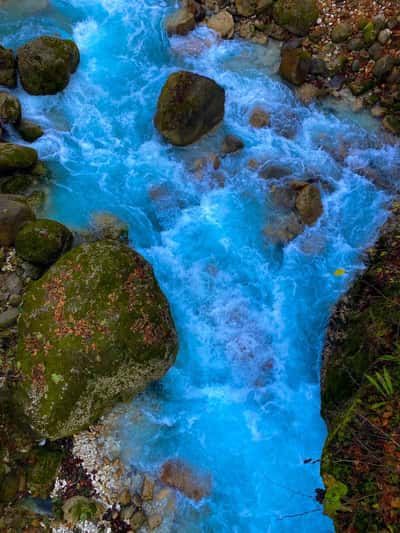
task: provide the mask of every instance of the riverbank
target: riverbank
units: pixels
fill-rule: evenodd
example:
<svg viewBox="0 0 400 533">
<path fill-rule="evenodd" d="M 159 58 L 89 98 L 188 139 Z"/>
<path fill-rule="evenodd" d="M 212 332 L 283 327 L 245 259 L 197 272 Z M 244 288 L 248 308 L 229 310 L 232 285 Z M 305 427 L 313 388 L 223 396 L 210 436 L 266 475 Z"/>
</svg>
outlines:
<svg viewBox="0 0 400 533">
<path fill-rule="evenodd" d="M 400 372 L 399 329 L 400 307 L 399 263 L 400 251 L 400 205 L 397 199 L 393 206 L 390 218 L 381 230 L 379 240 L 368 252 L 366 269 L 334 309 L 328 328 L 321 375 L 322 413 L 328 425 L 329 433 L 322 456 L 321 470 L 327 490 L 325 497 L 325 511 L 334 519 L 337 531 L 398 531 L 400 520 L 400 421 L 399 415 L 400 397 Z"/>
</svg>

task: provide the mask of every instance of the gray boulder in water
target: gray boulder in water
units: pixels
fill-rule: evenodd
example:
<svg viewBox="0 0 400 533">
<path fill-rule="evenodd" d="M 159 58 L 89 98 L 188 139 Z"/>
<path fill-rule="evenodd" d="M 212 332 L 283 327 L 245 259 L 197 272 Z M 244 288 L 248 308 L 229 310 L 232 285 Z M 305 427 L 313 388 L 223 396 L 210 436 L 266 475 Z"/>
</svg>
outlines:
<svg viewBox="0 0 400 533">
<path fill-rule="evenodd" d="M 170 142 L 175 145 L 184 146 L 191 144 L 214 128 L 224 118 L 225 90 L 213 80 L 192 72 L 180 71 L 170 75 L 162 90 L 158 102 L 157 110 L 154 121 L 159 132 Z"/>
</svg>

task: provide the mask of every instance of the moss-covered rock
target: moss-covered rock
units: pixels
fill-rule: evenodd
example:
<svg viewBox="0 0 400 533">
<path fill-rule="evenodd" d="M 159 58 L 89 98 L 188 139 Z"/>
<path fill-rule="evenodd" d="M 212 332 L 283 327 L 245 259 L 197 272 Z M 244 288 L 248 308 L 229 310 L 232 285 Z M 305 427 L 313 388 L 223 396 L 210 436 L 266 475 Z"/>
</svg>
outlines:
<svg viewBox="0 0 400 533">
<path fill-rule="evenodd" d="M 18 232 L 23 225 L 35 219 L 35 215 L 24 197 L 15 195 L 0 194 L 0 246 L 9 246 L 14 244 Z"/>
<path fill-rule="evenodd" d="M 321 471 L 327 490 L 325 497 L 325 512 L 333 518 L 337 531 L 371 532 L 398 531 L 400 524 L 400 448 L 398 439 L 400 424 L 400 347 L 398 341 L 400 286 L 398 271 L 398 259 L 400 252 L 400 205 L 393 205 L 392 216 L 385 226 L 378 242 L 369 252 L 369 267 L 338 304 L 330 321 L 324 352 L 321 385 L 323 415 L 328 424 L 329 435 L 324 448 L 321 464 Z"/>
<path fill-rule="evenodd" d="M 16 63 L 13 51 L 4 47 L 0 45 L 0 85 L 10 88 L 15 88 L 17 84 L 17 80 Z"/>
<path fill-rule="evenodd" d="M 92 499 L 81 496 L 75 496 L 65 501 L 63 508 L 64 520 L 71 525 L 85 520 L 94 521 L 102 516 L 101 515 L 104 510 L 99 503 Z"/>
<path fill-rule="evenodd" d="M 165 138 L 174 145 L 184 146 L 193 143 L 216 126 L 224 118 L 225 93 L 224 89 L 211 79 L 191 72 L 180 71 L 171 75 L 164 86 L 160 95 L 155 120 L 156 127 Z"/>
<path fill-rule="evenodd" d="M 33 142 L 42 136 L 44 132 L 42 128 L 38 125 L 31 121 L 23 119 L 19 124 L 17 129 L 19 134 L 20 134 L 21 138 L 27 142 Z"/>
<path fill-rule="evenodd" d="M 145 388 L 147 384 L 160 378 L 174 362 L 177 350 L 177 340 L 167 301 L 158 287 L 152 269 L 140 255 L 121 243 L 114 241 L 101 241 L 78 247 L 66 254 L 38 281 L 32 285 L 25 295 L 18 331 L 17 363 L 21 371 L 22 381 L 15 394 L 16 400 L 28 417 L 32 427 L 39 435 L 54 439 L 69 435 L 89 425 L 117 402 L 128 399 Z"/>
<path fill-rule="evenodd" d="M 39 219 L 24 225 L 17 235 L 15 243 L 16 252 L 18 256 L 27 261 L 36 265 L 45 266 L 52 264 L 65 252 L 69 250 L 72 244 L 73 236 L 69 229 L 65 226 L 57 221 L 44 219 Z"/>
<path fill-rule="evenodd" d="M 263 12 L 270 8 L 273 4 L 273 0 L 235 0 L 235 4 L 237 12 L 240 15 L 246 17 L 252 16 Z"/>
<path fill-rule="evenodd" d="M 16 145 L 11 143 L 0 143 L 0 177 L 24 169 L 30 169 L 37 163 L 38 157 L 36 150 L 28 147 Z"/>
<path fill-rule="evenodd" d="M 21 105 L 17 97 L 7 92 L 0 92 L 0 123 L 18 124 L 21 119 Z"/>
<path fill-rule="evenodd" d="M 311 63 L 311 56 L 304 50 L 300 48 L 293 48 L 287 47 L 282 50 L 279 72 L 283 79 L 295 85 L 300 85 L 304 83 L 310 71 Z"/>
<path fill-rule="evenodd" d="M 69 82 L 71 74 L 75 72 L 78 66 L 80 59 L 79 49 L 73 41 L 61 39 L 56 37 L 43 36 L 33 40 L 18 49 L 17 54 L 18 68 L 22 84 L 25 90 L 31 94 L 36 95 L 41 95 L 54 94 L 65 89 Z"/>
<path fill-rule="evenodd" d="M 273 11 L 273 15 L 276 23 L 297 35 L 303 36 L 307 34 L 311 27 L 316 23 L 319 13 L 319 11 L 316 0 L 277 0 L 274 5 Z"/>
<path fill-rule="evenodd" d="M 47 166 L 42 161 L 38 161 L 32 168 L 20 169 L 13 172 L 6 173 L 6 175 L 0 176 L 0 192 L 8 194 L 18 194 L 30 192 L 37 186 L 42 187 L 50 177 L 50 172 Z M 0 149 L 1 151 L 1 144 Z"/>
</svg>

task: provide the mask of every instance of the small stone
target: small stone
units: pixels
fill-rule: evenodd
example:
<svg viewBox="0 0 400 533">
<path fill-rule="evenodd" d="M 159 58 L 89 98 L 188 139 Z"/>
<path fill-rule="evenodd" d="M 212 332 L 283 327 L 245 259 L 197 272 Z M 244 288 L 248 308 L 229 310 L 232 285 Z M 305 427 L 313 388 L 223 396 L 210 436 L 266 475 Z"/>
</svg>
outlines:
<svg viewBox="0 0 400 533">
<path fill-rule="evenodd" d="M 391 38 L 392 32 L 390 29 L 386 28 L 386 29 L 381 30 L 378 35 L 378 40 L 380 44 L 385 45 L 389 40 Z"/>
<path fill-rule="evenodd" d="M 18 307 L 20 304 L 22 300 L 22 298 L 20 295 L 16 294 L 12 294 L 9 299 L 9 301 L 10 305 L 14 307 Z"/>
<path fill-rule="evenodd" d="M 271 122 L 269 113 L 268 113 L 263 109 L 259 107 L 255 107 L 251 113 L 250 118 L 250 122 L 251 126 L 258 129 L 262 128 L 269 127 Z"/>
<path fill-rule="evenodd" d="M 303 104 L 307 105 L 311 104 L 314 100 L 320 96 L 320 90 L 314 85 L 310 83 L 305 83 L 295 90 L 298 97 Z"/>
<path fill-rule="evenodd" d="M 136 510 L 135 506 L 131 505 L 128 506 L 122 509 L 120 515 L 122 520 L 126 522 L 130 522 L 130 520 L 134 514 Z"/>
<path fill-rule="evenodd" d="M 227 11 L 223 10 L 218 13 L 210 18 L 207 22 L 207 26 L 214 31 L 219 34 L 221 38 L 228 39 L 232 38 L 234 31 L 234 20 L 231 14 Z"/>
<path fill-rule="evenodd" d="M 20 121 L 21 117 L 21 105 L 17 97 L 7 92 L 0 92 L 0 122 L 12 124 L 16 124 Z"/>
<path fill-rule="evenodd" d="M 145 474 L 143 481 L 141 492 L 141 496 L 143 501 L 150 501 L 153 499 L 154 489 L 154 480 L 153 480 L 146 475 Z"/>
<path fill-rule="evenodd" d="M 17 128 L 18 132 L 24 141 L 28 142 L 33 142 L 39 138 L 44 134 L 43 129 L 38 125 L 28 120 L 23 119 L 20 123 Z"/>
<path fill-rule="evenodd" d="M 369 48 L 368 52 L 371 58 L 373 58 L 376 62 L 383 54 L 383 46 L 376 42 Z"/>
<path fill-rule="evenodd" d="M 313 185 L 306 185 L 298 194 L 296 200 L 296 207 L 301 219 L 303 223 L 307 225 L 314 225 L 321 215 L 322 215 L 323 209 L 320 192 L 317 186 Z"/>
<path fill-rule="evenodd" d="M 331 36 L 332 41 L 335 43 L 340 43 L 345 41 L 351 36 L 352 32 L 352 27 L 350 23 L 348 22 L 343 22 L 338 24 L 337 24 L 332 31 Z"/>
<path fill-rule="evenodd" d="M 150 530 L 153 530 L 157 528 L 161 525 L 162 521 L 162 517 L 161 514 L 157 513 L 155 514 L 149 515 L 147 519 Z"/>
<path fill-rule="evenodd" d="M 146 518 L 145 514 L 141 511 L 138 511 L 134 513 L 129 521 L 129 525 L 131 526 L 134 531 L 138 531 L 145 523 L 146 522 Z"/>
<path fill-rule="evenodd" d="M 19 314 L 19 312 L 14 308 L 10 308 L 5 311 L 1 313 L 0 314 L 0 330 L 3 330 L 13 326 L 16 324 Z"/>
<path fill-rule="evenodd" d="M 186 8 L 180 8 L 169 16 L 166 21 L 166 30 L 168 35 L 172 35 L 176 34 L 181 36 L 186 35 L 195 28 L 195 18 L 193 13 Z"/>
<path fill-rule="evenodd" d="M 279 72 L 283 79 L 295 85 L 300 85 L 304 83 L 308 74 L 309 74 L 311 66 L 311 56 L 304 50 L 300 48 L 286 48 L 282 50 L 281 63 L 279 68 Z"/>
<path fill-rule="evenodd" d="M 129 490 L 127 489 L 126 489 L 122 491 L 118 497 L 118 502 L 122 505 L 129 505 L 131 501 L 131 494 Z"/>
<path fill-rule="evenodd" d="M 395 64 L 395 61 L 392 55 L 387 54 L 377 61 L 374 67 L 373 72 L 375 77 L 379 79 L 382 79 L 390 73 Z"/>
<path fill-rule="evenodd" d="M 242 140 L 238 137 L 234 135 L 227 135 L 224 139 L 221 149 L 221 153 L 225 155 L 227 154 L 231 154 L 239 151 L 244 148 L 244 144 Z"/>
<path fill-rule="evenodd" d="M 352 71 L 355 72 L 355 73 L 360 71 L 360 67 L 361 65 L 359 60 L 357 59 L 355 59 L 352 64 Z"/>
<path fill-rule="evenodd" d="M 378 118 L 382 118 L 386 113 L 386 109 L 378 104 L 371 108 L 371 113 L 373 117 Z"/>
</svg>

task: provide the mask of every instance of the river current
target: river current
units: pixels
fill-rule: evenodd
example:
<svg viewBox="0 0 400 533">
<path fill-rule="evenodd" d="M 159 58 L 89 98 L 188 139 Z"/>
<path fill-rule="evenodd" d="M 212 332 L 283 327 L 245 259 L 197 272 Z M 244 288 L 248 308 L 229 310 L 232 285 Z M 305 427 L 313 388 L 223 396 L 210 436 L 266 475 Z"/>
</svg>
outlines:
<svg viewBox="0 0 400 533">
<path fill-rule="evenodd" d="M 302 105 L 276 75 L 277 47 L 273 43 L 266 47 L 235 40 L 221 42 L 205 27 L 186 37 L 166 38 L 162 21 L 174 7 L 170 1 L 151 0 L 52 0 L 49 7 L 33 14 L 19 11 L 7 16 L 0 11 L 0 41 L 13 49 L 39 34 L 60 34 L 77 40 L 83 59 L 67 90 L 57 96 L 33 97 L 17 89 L 26 117 L 43 124 L 47 134 L 34 144 L 53 171 L 47 215 L 76 228 L 85 225 L 94 211 L 110 211 L 129 223 L 131 244 L 149 260 L 170 303 L 179 334 L 180 348 L 177 362 L 163 380 L 131 403 L 120 420 L 119 435 L 124 463 L 155 474 L 164 461 L 175 456 L 213 476 L 212 496 L 196 506 L 181 497 L 173 532 L 330 533 L 334 528 L 314 498 L 316 488 L 322 488 L 318 462 L 327 430 L 320 416 L 319 364 L 329 311 L 362 265 L 362 251 L 373 241 L 386 216 L 387 195 L 363 177 L 365 167 L 378 169 L 383 181 L 391 179 L 399 162 L 399 149 L 383 143 L 372 122 L 342 109 Z M 210 76 L 226 88 L 226 113 L 223 125 L 196 144 L 185 148 L 172 148 L 159 137 L 152 122 L 160 89 L 170 73 L 183 68 Z M 318 223 L 285 247 L 274 244 L 263 231 L 276 213 L 270 195 L 271 182 L 260 178 L 247 164 L 250 159 L 288 167 L 294 178 L 318 177 L 322 180 L 324 213 Z M 196 160 L 217 152 L 226 133 L 239 135 L 246 144 L 243 152 L 224 158 L 217 175 L 210 166 L 200 168 Z M 254 106 L 263 106 L 272 115 L 272 128 L 256 130 L 249 125 L 249 115 Z"/>
</svg>

